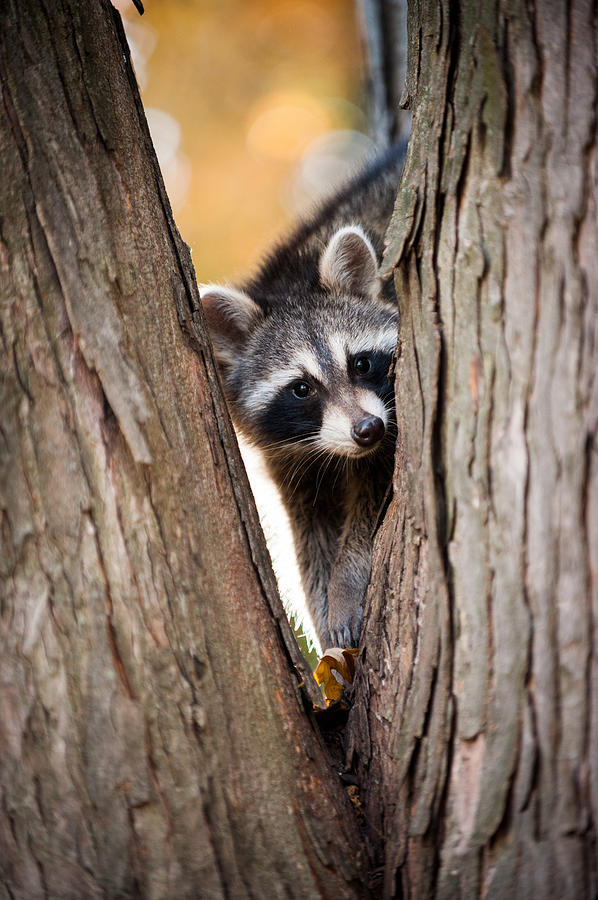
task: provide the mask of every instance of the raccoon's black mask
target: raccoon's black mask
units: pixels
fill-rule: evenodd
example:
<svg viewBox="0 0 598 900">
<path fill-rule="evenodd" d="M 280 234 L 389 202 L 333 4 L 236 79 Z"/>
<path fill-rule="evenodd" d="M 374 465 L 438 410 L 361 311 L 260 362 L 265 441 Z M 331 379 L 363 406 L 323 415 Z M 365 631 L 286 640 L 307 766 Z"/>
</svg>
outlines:
<svg viewBox="0 0 598 900">
<path fill-rule="evenodd" d="M 277 294 L 259 278 L 245 290 L 212 285 L 202 287 L 201 298 L 235 423 L 247 437 L 275 454 L 326 452 L 341 457 L 358 458 L 374 452 L 382 443 L 392 418 L 393 392 L 387 376 L 397 337 L 398 316 L 396 307 L 380 294 L 377 259 L 371 240 L 359 225 L 337 228 L 320 254 L 302 253 L 303 279 L 281 273 L 273 282 L 286 290 Z"/>
</svg>

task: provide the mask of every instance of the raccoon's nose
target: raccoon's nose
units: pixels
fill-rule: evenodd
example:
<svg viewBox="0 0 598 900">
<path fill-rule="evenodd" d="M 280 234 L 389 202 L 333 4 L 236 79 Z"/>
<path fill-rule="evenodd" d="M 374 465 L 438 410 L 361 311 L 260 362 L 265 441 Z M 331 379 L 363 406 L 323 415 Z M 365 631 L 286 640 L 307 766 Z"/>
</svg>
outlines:
<svg viewBox="0 0 598 900">
<path fill-rule="evenodd" d="M 371 415 L 357 422 L 351 429 L 351 434 L 356 443 L 364 447 L 370 447 L 378 443 L 384 435 L 385 429 L 384 423 L 381 418 Z"/>
</svg>

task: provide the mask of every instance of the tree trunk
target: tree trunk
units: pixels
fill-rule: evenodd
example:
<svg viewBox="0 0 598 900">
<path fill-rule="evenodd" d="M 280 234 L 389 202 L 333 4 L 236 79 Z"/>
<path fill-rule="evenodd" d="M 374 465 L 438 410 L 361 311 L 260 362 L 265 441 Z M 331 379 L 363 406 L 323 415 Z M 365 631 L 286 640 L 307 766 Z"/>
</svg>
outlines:
<svg viewBox="0 0 598 900">
<path fill-rule="evenodd" d="M 393 500 L 377 542 L 365 627 L 362 674 L 351 722 L 351 749 L 360 774 L 373 849 L 384 867 L 386 897 L 595 897 L 598 890 L 596 836 L 598 817 L 598 468 L 598 265 L 596 100 L 597 22 L 591 2 L 441 2 L 418 0 L 410 6 L 408 98 L 414 117 L 411 142 L 391 230 L 385 268 L 395 271 L 402 316 L 396 383 L 399 436 Z"/>
<path fill-rule="evenodd" d="M 2 303 L 1 461 L 0 872 L 5 897 L 364 896 L 364 862 L 353 814 L 304 706 L 310 683 L 285 621 L 204 335 L 190 256 L 174 225 L 147 132 L 119 21 L 105 0 L 11 1 L 0 10 L 0 255 Z M 377 540 L 350 739 L 373 858 L 383 866 L 386 897 L 585 897 L 597 893 L 598 731 L 598 459 L 596 454 L 598 325 L 596 89 L 596 24 L 591 3 L 482 4 L 419 2 L 409 10 L 408 102 L 414 113 L 413 136 L 390 235 L 386 267 L 395 270 L 403 318 L 396 376 L 399 435 L 393 499 Z"/>
<path fill-rule="evenodd" d="M 140 104 L 120 21 L 107 0 L 7 0 L 0 9 L 0 255 L 2 303 L 1 470 L 2 568 L 0 680 L 0 880 L 4 897 L 276 897 L 363 896 L 359 832 L 349 803 L 308 716 L 298 681 L 309 685 L 280 603 L 204 334 L 190 254 L 174 226 Z"/>
</svg>

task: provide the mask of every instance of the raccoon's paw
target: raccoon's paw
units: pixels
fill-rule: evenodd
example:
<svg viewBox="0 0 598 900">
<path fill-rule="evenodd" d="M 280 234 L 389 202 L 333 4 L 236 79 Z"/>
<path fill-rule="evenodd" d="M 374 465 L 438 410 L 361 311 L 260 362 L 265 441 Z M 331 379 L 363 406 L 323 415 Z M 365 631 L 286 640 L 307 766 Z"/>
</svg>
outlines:
<svg viewBox="0 0 598 900">
<path fill-rule="evenodd" d="M 336 590 L 331 590 L 329 586 L 329 606 L 328 625 L 332 647 L 350 648 L 358 646 L 361 627 L 363 609 L 361 600 L 357 604 L 347 602 L 347 595 L 344 591 L 341 595 L 342 599 L 335 597 Z"/>
<path fill-rule="evenodd" d="M 369 568 L 355 564 L 361 561 L 346 556 L 339 559 L 333 568 L 330 578 L 327 591 L 328 603 L 328 626 L 332 643 L 331 646 L 337 646 L 343 648 L 358 647 L 363 611 L 363 601 L 369 574 Z"/>
<path fill-rule="evenodd" d="M 359 640 L 361 621 L 361 616 L 358 621 L 351 621 L 338 627 L 335 627 L 329 624 L 329 629 L 331 637 L 331 647 L 350 648 L 357 648 Z"/>
</svg>

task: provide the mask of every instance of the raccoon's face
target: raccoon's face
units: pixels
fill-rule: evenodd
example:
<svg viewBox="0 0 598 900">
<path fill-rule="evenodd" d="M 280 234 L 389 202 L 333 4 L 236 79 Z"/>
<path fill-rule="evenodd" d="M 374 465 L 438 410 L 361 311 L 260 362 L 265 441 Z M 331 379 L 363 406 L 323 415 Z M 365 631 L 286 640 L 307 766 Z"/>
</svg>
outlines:
<svg viewBox="0 0 598 900">
<path fill-rule="evenodd" d="M 201 290 L 202 299 L 236 423 L 249 438 L 273 455 L 330 456 L 355 459 L 376 452 L 389 437 L 389 428 L 393 421 L 393 389 L 387 377 L 397 338 L 398 312 L 390 303 L 373 298 L 377 295 L 377 262 L 369 240 L 359 227 L 351 226 L 336 232 L 319 260 L 319 284 L 307 291 L 299 286 L 296 294 L 277 298 L 264 309 L 243 292 L 209 285 Z"/>
</svg>

